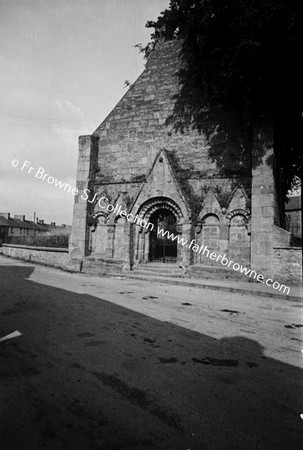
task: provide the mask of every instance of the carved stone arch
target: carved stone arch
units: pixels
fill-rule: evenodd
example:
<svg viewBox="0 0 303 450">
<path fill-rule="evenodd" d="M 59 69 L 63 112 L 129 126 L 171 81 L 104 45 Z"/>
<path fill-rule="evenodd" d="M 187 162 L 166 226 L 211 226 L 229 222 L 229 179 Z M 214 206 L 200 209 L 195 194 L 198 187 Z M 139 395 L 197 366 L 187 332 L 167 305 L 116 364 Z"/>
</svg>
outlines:
<svg viewBox="0 0 303 450">
<path fill-rule="evenodd" d="M 202 225 L 205 223 L 206 219 L 210 217 L 214 217 L 216 219 L 220 222 L 220 218 L 218 214 L 211 212 L 205 214 L 201 217 L 201 221 Z"/>
<path fill-rule="evenodd" d="M 250 203 L 248 196 L 245 189 L 242 185 L 238 185 L 238 186 L 234 188 L 229 198 L 227 205 L 227 211 L 231 211 L 235 209 L 239 209 L 247 210 L 248 207 Z"/>
<path fill-rule="evenodd" d="M 104 217 L 105 222 L 107 222 L 109 215 L 109 214 L 102 211 L 97 210 L 99 211 L 94 211 L 93 216 L 96 220 L 97 219 L 100 217 Z"/>
<path fill-rule="evenodd" d="M 108 215 L 100 211 L 96 211 L 93 215 L 95 222 L 95 227 L 91 236 L 91 252 L 97 255 L 104 256 L 106 251 L 107 241 L 107 229 Z"/>
<path fill-rule="evenodd" d="M 245 221 L 245 225 L 249 235 L 250 233 L 251 219 L 251 215 L 250 210 L 245 210 L 240 208 L 231 211 L 226 215 L 226 219 L 228 222 L 228 226 L 230 226 L 231 220 L 236 216 L 241 216 L 243 217 Z"/>
<path fill-rule="evenodd" d="M 178 224 L 182 224 L 184 219 L 181 209 L 174 200 L 168 197 L 155 197 L 148 200 L 141 205 L 137 212 L 138 216 L 142 219 L 149 220 L 150 216 L 157 210 L 161 208 L 166 209 L 172 212 L 177 218 Z"/>
<path fill-rule="evenodd" d="M 135 248 L 134 252 L 137 263 L 157 260 L 163 256 L 163 260 L 168 260 L 172 261 L 181 260 L 183 254 L 182 249 L 178 246 L 176 241 L 168 242 L 164 236 L 162 240 L 157 233 L 157 229 L 160 218 L 163 214 L 163 221 L 172 220 L 169 231 L 175 234 L 182 233 L 183 229 L 184 217 L 181 208 L 172 198 L 164 196 L 159 196 L 150 198 L 141 204 L 136 213 L 140 220 L 144 220 L 153 226 L 142 228 L 140 225 L 133 228 L 133 241 L 135 244 Z M 163 243 L 164 254 L 161 253 L 162 245 Z M 168 229 L 165 224 L 164 228 Z M 166 243 L 164 246 L 164 240 Z M 162 256 L 160 257 L 160 252 Z M 170 254 L 171 249 L 172 253 Z"/>
<path fill-rule="evenodd" d="M 207 247 L 210 251 L 218 251 L 220 247 L 220 217 L 216 214 L 210 212 L 201 217 L 201 219 L 199 227 L 196 227 L 196 231 L 195 238 L 197 245 L 201 247 L 202 244 Z M 194 253 L 194 262 L 198 264 L 210 264 L 209 260 L 204 256 L 200 253 Z"/>
</svg>

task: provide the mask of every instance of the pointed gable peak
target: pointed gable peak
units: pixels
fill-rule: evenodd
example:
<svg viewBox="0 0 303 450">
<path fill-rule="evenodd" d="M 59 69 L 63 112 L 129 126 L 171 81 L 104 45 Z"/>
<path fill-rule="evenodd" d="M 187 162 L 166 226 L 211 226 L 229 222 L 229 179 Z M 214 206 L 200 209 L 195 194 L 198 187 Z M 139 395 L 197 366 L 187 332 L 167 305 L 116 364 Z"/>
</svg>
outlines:
<svg viewBox="0 0 303 450">
<path fill-rule="evenodd" d="M 170 198 L 176 202 L 180 207 L 184 216 L 190 216 L 190 208 L 180 186 L 168 156 L 168 153 L 166 149 L 160 149 L 158 152 L 140 188 L 133 207 L 136 211 L 138 209 L 139 205 L 151 198 L 156 197 L 165 197 Z"/>
</svg>

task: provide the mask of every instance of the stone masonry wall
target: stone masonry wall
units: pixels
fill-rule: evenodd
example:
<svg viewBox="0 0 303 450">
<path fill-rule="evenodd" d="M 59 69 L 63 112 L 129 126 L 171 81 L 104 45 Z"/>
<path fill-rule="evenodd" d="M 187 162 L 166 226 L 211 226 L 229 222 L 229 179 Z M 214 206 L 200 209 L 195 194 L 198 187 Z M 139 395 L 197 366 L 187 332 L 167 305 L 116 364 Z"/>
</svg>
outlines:
<svg viewBox="0 0 303 450">
<path fill-rule="evenodd" d="M 170 187 L 165 187 L 169 180 L 153 183 L 148 181 L 156 163 L 156 157 L 164 148 L 175 179 L 188 207 L 187 221 L 183 228 L 191 239 L 196 232 L 198 240 L 208 239 L 203 230 L 207 225 L 210 236 L 215 235 L 219 240 L 219 250 L 254 268 L 269 276 L 273 273 L 274 245 L 280 242 L 286 245 L 286 235 L 276 230 L 277 240 L 274 236 L 275 225 L 279 224 L 274 168 L 271 123 L 259 123 L 253 131 L 252 142 L 245 144 L 248 156 L 246 169 L 241 170 L 230 155 L 237 155 L 237 147 L 230 153 L 233 144 L 219 132 L 208 138 L 195 131 L 175 132 L 167 121 L 174 108 L 175 102 L 174 95 L 179 91 L 178 78 L 180 45 L 177 41 L 159 42 L 149 58 L 144 71 L 113 110 L 91 136 L 82 136 L 79 140 L 79 155 L 77 179 L 77 187 L 80 191 L 88 187 L 94 195 L 105 196 L 111 204 L 123 201 L 127 211 L 134 204 L 137 211 L 142 203 L 138 205 L 138 193 L 144 190 L 144 201 L 164 195 L 171 198 L 175 193 L 174 183 L 170 182 Z M 70 241 L 70 257 L 81 271 L 83 259 L 90 254 L 89 248 L 95 248 L 95 253 L 107 258 L 123 259 L 125 265 L 130 246 L 127 240 L 124 254 L 119 252 L 120 245 L 115 245 L 113 236 L 115 231 L 121 242 L 126 239 L 127 233 L 123 234 L 122 225 L 100 217 L 95 233 L 90 229 L 89 218 L 95 206 L 88 203 L 79 196 L 75 198 L 73 229 Z M 226 155 L 230 166 L 235 166 L 233 175 L 223 177 L 220 165 L 225 167 Z M 209 155 L 217 155 L 218 167 Z M 138 254 L 144 252 L 137 241 Z M 209 197 L 211 192 L 216 199 L 211 203 Z M 216 203 L 212 208 L 205 207 L 210 204 Z M 198 261 L 191 261 L 199 265 L 202 261 Z M 206 218 L 207 214 L 216 216 Z M 99 236 L 101 232 L 107 236 Z"/>
<path fill-rule="evenodd" d="M 87 224 L 88 210 L 88 202 L 84 200 L 83 191 L 86 189 L 92 190 L 92 175 L 95 171 L 97 154 L 97 138 L 90 136 L 81 136 L 79 139 L 79 149 L 77 171 L 77 183 L 78 195 L 75 196 L 72 230 L 69 243 L 69 249 L 71 264 L 73 264 L 75 270 L 80 270 L 82 258 L 86 255 L 88 243 L 88 228 Z"/>
<path fill-rule="evenodd" d="M 291 237 L 291 233 L 281 228 L 274 225 L 274 245 L 277 246 L 289 247 L 290 245 Z"/>
<path fill-rule="evenodd" d="M 215 163 L 211 161 L 208 154 L 210 146 L 206 137 L 195 132 L 176 133 L 171 126 L 166 124 L 166 120 L 172 113 L 175 101 L 173 97 L 179 90 L 177 73 L 179 66 L 179 54 L 180 44 L 175 41 L 160 42 L 149 58 L 144 71 L 109 115 L 93 134 L 99 137 L 98 163 L 99 169 L 95 177 L 95 190 L 108 194 L 113 198 L 117 197 L 123 183 L 125 189 L 131 197 L 135 195 L 141 183 L 151 167 L 155 157 L 160 149 L 165 148 L 169 153 L 178 179 L 182 179 L 183 188 L 192 196 L 202 202 L 205 192 L 210 184 L 216 188 L 225 202 L 231 190 L 231 181 L 223 178 L 219 175 Z M 245 183 L 250 191 L 251 180 L 249 175 Z M 218 146 L 223 143 L 218 141 Z"/>
<path fill-rule="evenodd" d="M 35 247 L 18 245 L 4 244 L 3 247 L 3 255 L 13 258 L 18 259 L 25 261 L 32 262 L 44 265 L 63 269 L 67 269 L 69 256 L 67 249 L 43 247 Z"/>
<path fill-rule="evenodd" d="M 252 172 L 252 209 L 251 232 L 251 265 L 252 269 L 259 269 L 264 275 L 269 277 L 273 275 L 273 257 L 274 235 L 274 225 L 276 220 L 278 207 L 276 192 L 276 184 L 274 174 L 274 157 L 272 127 L 271 122 L 263 120 L 263 123 L 255 124 L 254 133 L 253 144 L 254 164 Z"/>
<path fill-rule="evenodd" d="M 302 283 L 302 248 L 292 247 L 287 248 L 279 247 L 274 247 L 274 256 L 273 265 L 275 281 L 278 281 L 279 283 L 300 284 Z"/>
</svg>

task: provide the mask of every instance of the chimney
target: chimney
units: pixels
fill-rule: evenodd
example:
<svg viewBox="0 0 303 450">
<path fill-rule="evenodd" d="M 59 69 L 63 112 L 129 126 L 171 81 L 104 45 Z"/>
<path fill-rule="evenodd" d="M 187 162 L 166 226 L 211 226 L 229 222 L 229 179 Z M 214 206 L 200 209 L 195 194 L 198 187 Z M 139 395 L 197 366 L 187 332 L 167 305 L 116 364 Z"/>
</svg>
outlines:
<svg viewBox="0 0 303 450">
<path fill-rule="evenodd" d="M 66 228 L 66 224 L 62 224 L 61 226 L 65 228 Z"/>
<path fill-rule="evenodd" d="M 14 218 L 20 220 L 24 222 L 25 220 L 25 215 L 14 215 Z"/>
<path fill-rule="evenodd" d="M 5 218 L 6 219 L 10 219 L 10 213 L 4 213 L 0 212 L 0 216 Z"/>
<path fill-rule="evenodd" d="M 51 222 L 51 226 L 56 226 L 56 223 L 55 222 Z"/>
<path fill-rule="evenodd" d="M 44 224 L 44 220 L 43 219 L 39 219 L 38 222 L 40 224 Z"/>
</svg>

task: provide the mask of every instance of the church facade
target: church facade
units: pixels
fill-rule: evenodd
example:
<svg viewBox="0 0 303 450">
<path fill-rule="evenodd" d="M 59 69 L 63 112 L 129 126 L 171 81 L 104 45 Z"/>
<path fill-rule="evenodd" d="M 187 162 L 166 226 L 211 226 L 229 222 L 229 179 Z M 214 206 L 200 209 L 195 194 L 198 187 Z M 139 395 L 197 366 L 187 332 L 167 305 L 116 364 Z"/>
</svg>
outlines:
<svg viewBox="0 0 303 450">
<path fill-rule="evenodd" d="M 177 71 L 179 67 L 178 48 L 175 42 L 160 42 L 148 58 L 145 70 L 113 110 L 92 135 L 80 137 L 77 176 L 78 194 L 75 198 L 72 234 L 70 240 L 70 262 L 78 270 L 93 268 L 102 273 L 127 272 L 139 266 L 154 262 L 176 263 L 190 272 L 203 276 L 203 267 L 214 266 L 219 263 L 210 259 L 206 251 L 194 251 L 204 245 L 212 253 L 223 255 L 234 262 L 256 269 L 268 276 L 274 276 L 274 249 L 277 243 L 288 245 L 290 235 L 282 227 L 277 180 L 274 170 L 272 142 L 270 126 L 262 125 L 252 136 L 249 165 L 247 171 L 235 171 L 230 175 L 222 174 L 215 159 L 210 156 L 210 148 L 220 155 L 220 149 L 227 148 L 232 144 L 218 136 L 207 137 L 195 131 L 175 132 L 167 121 L 174 109 L 175 96 L 179 89 Z M 256 163 L 254 148 L 265 147 Z M 175 239 L 159 234 L 159 229 L 167 230 Z M 237 165 L 231 156 L 230 166 Z"/>
</svg>

